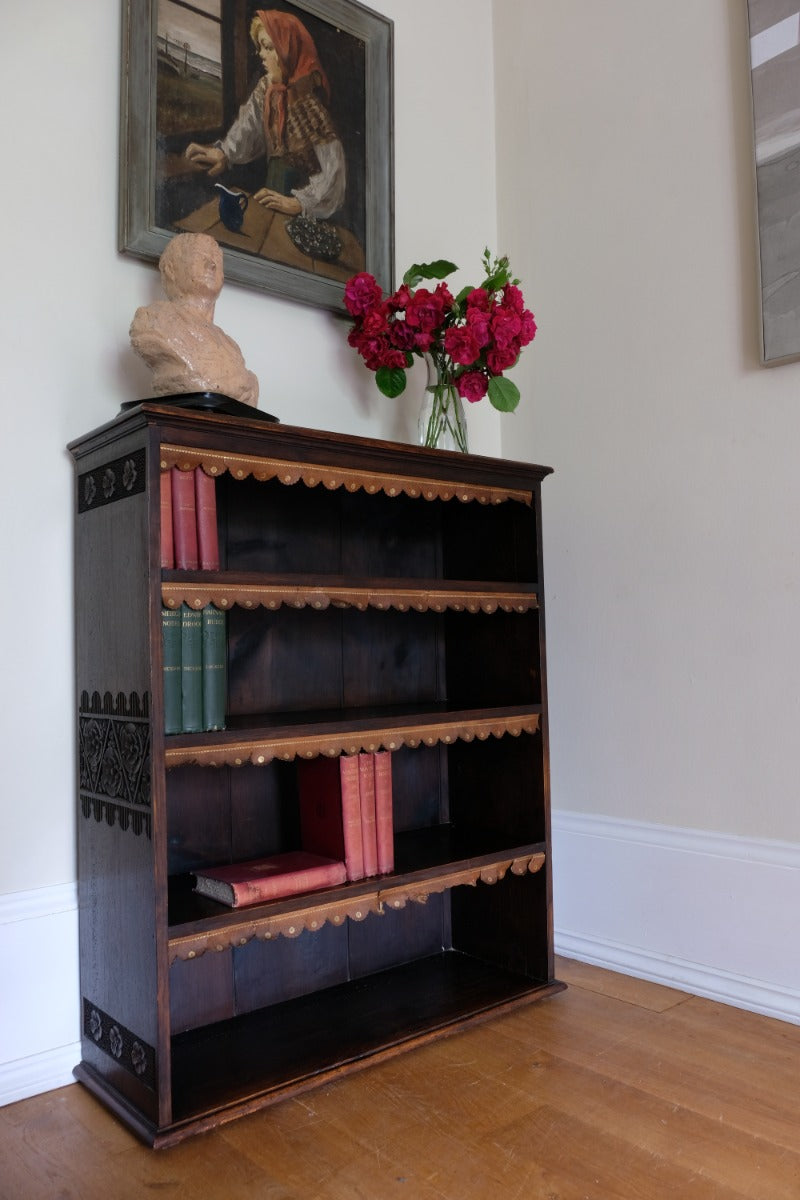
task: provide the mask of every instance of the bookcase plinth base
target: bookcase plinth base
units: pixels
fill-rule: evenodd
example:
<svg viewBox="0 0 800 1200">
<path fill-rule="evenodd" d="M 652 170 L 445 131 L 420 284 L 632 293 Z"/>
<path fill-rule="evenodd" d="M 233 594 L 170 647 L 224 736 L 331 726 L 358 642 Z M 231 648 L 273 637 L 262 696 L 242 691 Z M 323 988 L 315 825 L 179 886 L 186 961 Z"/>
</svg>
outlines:
<svg viewBox="0 0 800 1200">
<path fill-rule="evenodd" d="M 454 951 L 343 985 L 173 1038 L 173 1123 L 157 1128 L 133 1108 L 85 1062 L 76 1067 L 74 1075 L 140 1139 L 155 1149 L 168 1147 L 203 1132 L 392 1057 L 562 991 L 566 986 L 557 980 L 543 983 L 493 967 Z M 242 1060 L 248 1063 L 249 1078 L 242 1079 Z"/>
</svg>

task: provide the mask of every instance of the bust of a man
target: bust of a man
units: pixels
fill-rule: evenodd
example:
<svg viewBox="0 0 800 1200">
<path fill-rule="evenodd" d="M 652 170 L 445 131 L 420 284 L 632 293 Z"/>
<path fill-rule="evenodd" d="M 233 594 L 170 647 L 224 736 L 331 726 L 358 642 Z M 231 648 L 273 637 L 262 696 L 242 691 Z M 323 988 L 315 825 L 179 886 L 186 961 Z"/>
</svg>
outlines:
<svg viewBox="0 0 800 1200">
<path fill-rule="evenodd" d="M 153 370 L 153 393 L 157 396 L 198 392 L 216 392 L 256 407 L 259 388 L 257 377 L 247 369 L 239 346 L 213 322 L 214 310 L 224 280 L 222 252 L 216 240 L 205 234 L 183 233 L 173 238 L 162 254 L 159 263 L 163 288 L 168 299 L 136 310 L 130 329 L 131 345 Z"/>
</svg>

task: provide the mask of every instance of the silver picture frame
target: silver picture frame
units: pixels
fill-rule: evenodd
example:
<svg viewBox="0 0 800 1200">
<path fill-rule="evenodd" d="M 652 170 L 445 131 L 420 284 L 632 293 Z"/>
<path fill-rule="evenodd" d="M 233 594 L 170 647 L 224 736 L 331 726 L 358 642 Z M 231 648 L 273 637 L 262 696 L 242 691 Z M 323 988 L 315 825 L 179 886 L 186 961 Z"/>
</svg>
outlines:
<svg viewBox="0 0 800 1200">
<path fill-rule="evenodd" d="M 157 261 L 169 241 L 180 231 L 209 232 L 223 248 L 225 279 L 286 299 L 343 313 L 344 282 L 359 269 L 371 272 L 386 291 L 393 289 L 394 235 L 393 159 L 393 22 L 352 0 L 275 0 L 268 11 L 288 14 L 311 34 L 326 79 L 329 115 L 347 165 L 344 205 L 326 220 L 303 216 L 302 221 L 265 209 L 252 198 L 259 187 L 257 160 L 225 171 L 216 179 L 186 156 L 189 144 L 214 143 L 225 135 L 263 72 L 248 30 L 258 4 L 244 0 L 123 0 L 119 205 L 119 250 L 145 260 Z M 240 223 L 221 207 L 223 188 L 233 193 L 244 212 Z"/>
<path fill-rule="evenodd" d="M 747 0 L 749 57 L 752 106 L 753 150 L 756 208 L 758 285 L 760 308 L 761 362 L 768 367 L 800 359 L 800 12 L 784 0 Z"/>
</svg>

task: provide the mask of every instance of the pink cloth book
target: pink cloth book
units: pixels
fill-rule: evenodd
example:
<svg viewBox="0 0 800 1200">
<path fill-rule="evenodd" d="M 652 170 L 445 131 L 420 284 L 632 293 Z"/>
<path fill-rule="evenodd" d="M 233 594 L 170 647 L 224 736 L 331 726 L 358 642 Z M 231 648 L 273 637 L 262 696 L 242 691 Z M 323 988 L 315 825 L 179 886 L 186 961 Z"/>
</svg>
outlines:
<svg viewBox="0 0 800 1200">
<path fill-rule="evenodd" d="M 173 526 L 175 565 L 180 570 L 198 570 L 198 552 L 194 471 L 182 471 L 174 466 L 171 470 Z"/>
<path fill-rule="evenodd" d="M 202 467 L 195 468 L 194 477 L 198 552 L 199 569 L 212 571 L 219 570 L 220 563 L 216 497 L 216 479 L 206 474 Z"/>
<path fill-rule="evenodd" d="M 298 762 L 297 770 L 302 844 L 305 850 L 345 861 L 348 880 L 358 880 L 364 877 L 360 805 L 358 786 L 358 760 L 356 756 L 329 757 L 321 756 L 315 759 Z"/>
<path fill-rule="evenodd" d="M 196 891 L 231 907 L 238 907 L 313 891 L 346 882 L 345 863 L 302 851 L 279 854 L 256 860 L 196 872 Z"/>
<path fill-rule="evenodd" d="M 393 804 L 392 797 L 392 766 L 391 751 L 381 751 L 374 754 L 375 797 L 376 813 L 376 832 L 378 873 L 383 874 L 393 871 L 394 867 Z"/>
<path fill-rule="evenodd" d="M 172 508 L 172 483 L 170 471 L 162 471 L 160 477 L 160 564 L 163 569 L 172 569 L 174 565 L 173 523 Z"/>
<path fill-rule="evenodd" d="M 378 875 L 375 786 L 373 755 L 369 753 L 362 753 L 358 755 L 359 769 L 359 793 L 361 813 L 361 827 L 364 861 L 364 872 L 367 877 Z"/>
</svg>

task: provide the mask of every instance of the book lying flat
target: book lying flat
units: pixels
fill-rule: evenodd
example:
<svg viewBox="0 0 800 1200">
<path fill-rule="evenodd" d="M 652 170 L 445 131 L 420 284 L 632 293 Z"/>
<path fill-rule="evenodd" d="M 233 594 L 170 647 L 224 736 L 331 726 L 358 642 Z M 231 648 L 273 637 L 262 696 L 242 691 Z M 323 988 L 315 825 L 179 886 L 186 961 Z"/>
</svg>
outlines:
<svg viewBox="0 0 800 1200">
<path fill-rule="evenodd" d="M 195 891 L 232 907 L 240 907 L 268 900 L 281 898 L 340 884 L 346 882 L 346 870 L 343 862 L 302 851 L 279 854 L 256 860 L 194 872 L 196 879 Z"/>
</svg>

